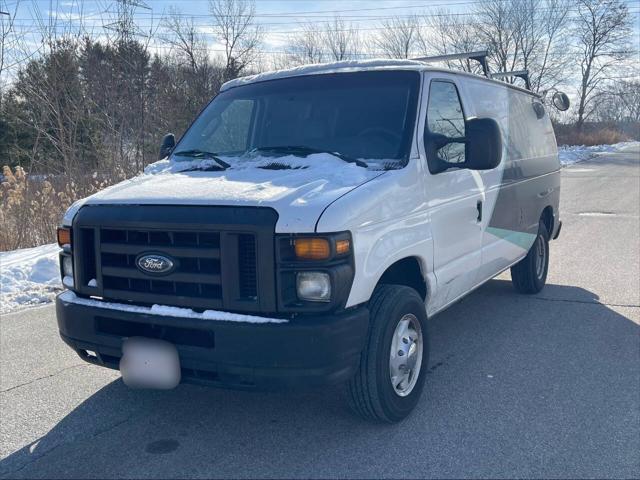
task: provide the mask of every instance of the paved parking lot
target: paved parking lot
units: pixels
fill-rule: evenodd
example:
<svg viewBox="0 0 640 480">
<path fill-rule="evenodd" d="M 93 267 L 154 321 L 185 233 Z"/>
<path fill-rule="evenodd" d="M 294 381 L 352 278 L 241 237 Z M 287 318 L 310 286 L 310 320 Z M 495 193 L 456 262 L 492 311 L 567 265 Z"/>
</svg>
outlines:
<svg viewBox="0 0 640 480">
<path fill-rule="evenodd" d="M 267 393 L 225 391 L 185 385 L 168 392 L 128 390 L 116 372 L 85 364 L 59 340 L 51 305 L 1 317 L 0 326 L 0 459 L 0 477 L 325 477 L 640 477 L 640 153 L 635 149 L 577 164 L 563 170 L 562 236 L 552 244 L 549 284 L 541 294 L 531 297 L 515 294 L 507 273 L 431 320 L 432 355 L 425 394 L 416 412 L 400 425 L 384 426 L 363 423 L 347 411 L 339 388 L 305 392 Z"/>
</svg>

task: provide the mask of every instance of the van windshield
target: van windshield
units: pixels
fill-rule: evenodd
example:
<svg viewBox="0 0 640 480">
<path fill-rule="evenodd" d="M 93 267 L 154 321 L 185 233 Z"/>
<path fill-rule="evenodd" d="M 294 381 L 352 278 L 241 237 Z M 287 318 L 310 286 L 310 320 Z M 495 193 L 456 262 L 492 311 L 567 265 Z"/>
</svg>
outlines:
<svg viewBox="0 0 640 480">
<path fill-rule="evenodd" d="M 231 88 L 219 94 L 205 109 L 185 134 L 174 151 L 172 158 L 176 161 L 193 160 L 194 156 L 202 155 L 230 157 L 242 157 L 253 154 L 276 156 L 294 155 L 305 156 L 319 152 L 332 152 L 344 160 L 355 162 L 362 166 L 382 166 L 386 168 L 402 168 L 408 159 L 414 126 L 419 85 L 419 74 L 414 71 L 376 71 L 364 72 L 309 75 L 254 83 Z"/>
</svg>

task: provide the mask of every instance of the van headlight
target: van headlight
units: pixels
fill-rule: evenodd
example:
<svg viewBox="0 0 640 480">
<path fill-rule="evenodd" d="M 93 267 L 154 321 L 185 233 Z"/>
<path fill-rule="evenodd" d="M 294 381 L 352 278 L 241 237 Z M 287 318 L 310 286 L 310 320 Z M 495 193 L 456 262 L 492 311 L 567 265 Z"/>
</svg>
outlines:
<svg viewBox="0 0 640 480">
<path fill-rule="evenodd" d="M 298 298 L 302 300 L 318 302 L 331 302 L 331 280 L 329 274 L 322 272 L 306 272 L 298 272 L 296 276 L 296 289 Z"/>
<path fill-rule="evenodd" d="M 344 308 L 351 290 L 355 272 L 354 245 L 350 231 L 339 232 L 290 234 L 277 234 L 276 239 L 276 268 L 278 312 L 303 313 L 316 313 L 334 311 Z"/>
<path fill-rule="evenodd" d="M 69 255 L 64 255 L 66 256 L 62 256 L 62 266 L 63 276 L 73 278 L 73 266 L 72 257 Z"/>
</svg>

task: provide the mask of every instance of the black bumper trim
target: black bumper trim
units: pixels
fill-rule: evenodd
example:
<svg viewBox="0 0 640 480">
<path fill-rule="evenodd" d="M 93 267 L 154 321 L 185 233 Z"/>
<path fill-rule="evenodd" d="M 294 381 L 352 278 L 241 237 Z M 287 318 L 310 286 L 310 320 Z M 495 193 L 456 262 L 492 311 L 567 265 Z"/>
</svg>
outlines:
<svg viewBox="0 0 640 480">
<path fill-rule="evenodd" d="M 125 326 L 128 322 L 138 325 L 152 338 L 163 338 L 167 331 L 174 332 L 181 329 L 198 330 L 214 340 L 205 347 L 176 343 L 181 362 L 183 382 L 235 388 L 252 388 L 267 389 L 323 385 L 344 381 L 354 374 L 367 337 L 369 314 L 367 307 L 360 307 L 340 313 L 317 316 L 299 316 L 287 323 L 269 323 L 261 324 L 215 321 L 181 317 L 169 317 L 112 309 L 95 308 L 67 301 L 57 297 L 56 302 L 57 321 L 62 339 L 86 361 L 110 368 L 118 368 L 122 342 L 126 335 L 101 332 L 99 325 L 111 319 Z M 97 356 L 88 356 L 87 351 L 94 351 Z"/>
<path fill-rule="evenodd" d="M 559 220 L 557 229 L 553 237 L 553 240 L 555 240 L 559 238 L 561 232 L 562 226 L 562 221 L 560 221 Z"/>
</svg>

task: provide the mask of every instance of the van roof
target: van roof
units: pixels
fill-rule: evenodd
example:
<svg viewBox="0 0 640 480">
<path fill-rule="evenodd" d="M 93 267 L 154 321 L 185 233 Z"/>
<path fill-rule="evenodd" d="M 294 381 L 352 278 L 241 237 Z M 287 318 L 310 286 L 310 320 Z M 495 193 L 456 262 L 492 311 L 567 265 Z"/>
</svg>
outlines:
<svg viewBox="0 0 640 480">
<path fill-rule="evenodd" d="M 304 65 L 292 68 L 261 73 L 237 78 L 224 83 L 221 88 L 221 92 L 231 88 L 247 84 L 290 77 L 319 74 L 353 72 L 387 70 L 403 70 L 443 72 L 470 77 L 486 81 L 526 93 L 530 95 L 537 96 L 534 92 L 508 83 L 467 72 L 429 66 L 426 62 L 414 60 L 380 59 L 373 59 L 369 60 L 350 60 L 319 64 Z"/>
</svg>

